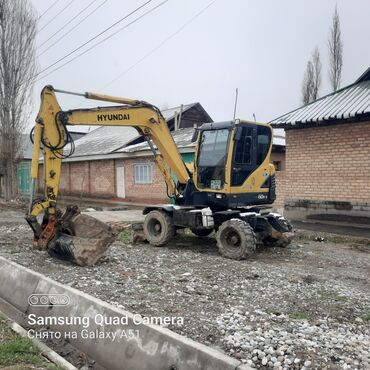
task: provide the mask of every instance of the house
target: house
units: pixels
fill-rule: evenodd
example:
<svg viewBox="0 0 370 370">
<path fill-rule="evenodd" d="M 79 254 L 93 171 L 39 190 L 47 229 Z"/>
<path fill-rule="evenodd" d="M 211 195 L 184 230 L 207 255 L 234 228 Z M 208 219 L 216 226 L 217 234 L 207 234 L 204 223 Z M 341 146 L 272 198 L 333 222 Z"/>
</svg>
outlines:
<svg viewBox="0 0 370 370">
<path fill-rule="evenodd" d="M 275 128 L 284 128 L 286 132 L 286 195 L 284 200 L 286 216 L 298 220 L 311 219 L 331 221 L 355 221 L 362 224 L 370 224 L 370 68 L 352 84 L 325 96 L 313 102 L 274 119 L 271 123 Z"/>
</svg>

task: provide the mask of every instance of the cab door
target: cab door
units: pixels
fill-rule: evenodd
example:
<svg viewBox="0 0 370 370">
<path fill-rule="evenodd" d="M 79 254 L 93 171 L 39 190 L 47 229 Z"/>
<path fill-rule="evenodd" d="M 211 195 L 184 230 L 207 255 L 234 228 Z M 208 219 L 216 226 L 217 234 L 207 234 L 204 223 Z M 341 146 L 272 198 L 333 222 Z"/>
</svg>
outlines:
<svg viewBox="0 0 370 370">
<path fill-rule="evenodd" d="M 256 169 L 257 152 L 256 148 L 257 142 L 257 126 L 253 124 L 238 124 L 234 137 L 234 149 L 232 161 L 231 174 L 231 186 L 241 186 L 252 172 Z"/>
</svg>

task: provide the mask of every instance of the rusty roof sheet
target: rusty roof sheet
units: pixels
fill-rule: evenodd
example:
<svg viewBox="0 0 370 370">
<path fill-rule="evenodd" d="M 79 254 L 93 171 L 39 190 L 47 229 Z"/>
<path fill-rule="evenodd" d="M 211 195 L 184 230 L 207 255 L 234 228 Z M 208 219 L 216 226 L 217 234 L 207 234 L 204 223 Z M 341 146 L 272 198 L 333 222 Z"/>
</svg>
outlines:
<svg viewBox="0 0 370 370">
<path fill-rule="evenodd" d="M 370 116 L 370 80 L 366 80 L 362 79 L 357 81 L 353 84 L 321 98 L 311 103 L 292 111 L 277 118 L 270 122 L 275 127 L 292 127 L 296 126 L 303 127 L 312 124 L 318 125 L 338 121 L 352 121 L 361 120 Z"/>
</svg>

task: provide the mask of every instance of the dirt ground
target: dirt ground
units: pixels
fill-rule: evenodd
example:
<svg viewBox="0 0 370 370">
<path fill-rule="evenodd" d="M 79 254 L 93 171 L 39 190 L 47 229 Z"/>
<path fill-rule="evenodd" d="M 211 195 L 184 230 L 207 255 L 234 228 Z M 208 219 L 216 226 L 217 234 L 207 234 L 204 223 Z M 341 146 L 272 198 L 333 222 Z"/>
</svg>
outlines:
<svg viewBox="0 0 370 370">
<path fill-rule="evenodd" d="M 246 261 L 236 261 L 222 258 L 218 253 L 214 237 L 200 238 L 190 235 L 179 235 L 167 246 L 158 249 L 147 244 L 131 245 L 127 233 L 121 235 L 121 240 L 114 243 L 102 260 L 94 267 L 79 267 L 52 258 L 43 252 L 33 250 L 31 246 L 32 234 L 23 220 L 23 211 L 0 205 L 0 255 L 44 274 L 60 282 L 74 287 L 110 303 L 135 313 L 152 316 L 184 316 L 184 325 L 169 326 L 172 330 L 224 352 L 258 368 L 295 369 L 370 369 L 370 240 L 338 237 L 325 233 L 298 232 L 294 242 L 287 248 L 259 249 L 253 258 Z"/>
</svg>

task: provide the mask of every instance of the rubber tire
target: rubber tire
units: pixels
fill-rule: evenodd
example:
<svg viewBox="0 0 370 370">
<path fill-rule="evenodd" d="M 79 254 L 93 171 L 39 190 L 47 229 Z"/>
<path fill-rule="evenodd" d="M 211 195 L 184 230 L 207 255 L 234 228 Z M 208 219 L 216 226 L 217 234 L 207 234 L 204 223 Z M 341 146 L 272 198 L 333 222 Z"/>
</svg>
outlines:
<svg viewBox="0 0 370 370">
<path fill-rule="evenodd" d="M 175 234 L 176 230 L 172 222 L 172 219 L 170 215 L 164 211 L 160 210 L 153 210 L 146 215 L 144 222 L 143 228 L 144 234 L 148 242 L 152 245 L 158 247 L 165 245 Z M 154 234 L 153 229 L 153 223 L 159 223 L 161 228 L 160 233 L 158 234 Z"/>
<path fill-rule="evenodd" d="M 255 235 L 252 228 L 248 223 L 239 219 L 231 219 L 222 223 L 218 230 L 216 234 L 216 238 L 219 251 L 222 256 L 228 258 L 238 260 L 246 259 L 254 253 L 256 249 L 256 240 Z M 237 235 L 240 240 L 238 246 L 233 246 L 227 243 L 225 239 L 228 233 L 232 232 Z"/>
<path fill-rule="evenodd" d="M 210 235 L 213 231 L 213 229 L 196 229 L 192 228 L 191 230 L 193 234 L 199 237 L 206 237 Z"/>
</svg>

